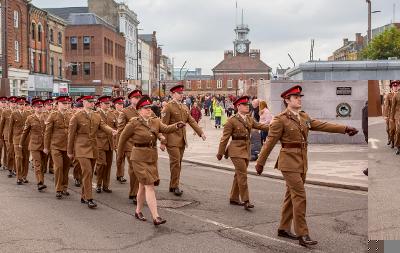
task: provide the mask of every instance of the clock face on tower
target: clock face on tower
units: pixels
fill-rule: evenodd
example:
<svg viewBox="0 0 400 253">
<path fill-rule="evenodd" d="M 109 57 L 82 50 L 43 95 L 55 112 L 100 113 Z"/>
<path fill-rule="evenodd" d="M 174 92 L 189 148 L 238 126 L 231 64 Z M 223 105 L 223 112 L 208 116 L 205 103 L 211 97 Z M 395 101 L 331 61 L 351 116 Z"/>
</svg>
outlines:
<svg viewBox="0 0 400 253">
<path fill-rule="evenodd" d="M 236 45 L 236 51 L 239 53 L 245 53 L 247 49 L 247 48 L 246 44 L 242 43 L 240 43 Z"/>
</svg>

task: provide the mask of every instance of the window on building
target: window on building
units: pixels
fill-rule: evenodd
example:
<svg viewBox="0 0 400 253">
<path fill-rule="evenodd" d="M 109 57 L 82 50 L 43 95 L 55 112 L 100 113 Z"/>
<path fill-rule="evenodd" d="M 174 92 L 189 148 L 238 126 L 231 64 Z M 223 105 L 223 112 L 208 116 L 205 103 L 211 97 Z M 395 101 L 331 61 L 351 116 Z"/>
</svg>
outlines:
<svg viewBox="0 0 400 253">
<path fill-rule="evenodd" d="M 91 39 L 89 36 L 84 36 L 83 39 L 83 48 L 86 49 L 90 49 Z"/>
<path fill-rule="evenodd" d="M 35 72 L 36 66 L 36 53 L 32 51 L 31 52 L 31 71 Z"/>
<path fill-rule="evenodd" d="M 40 24 L 38 24 L 38 41 L 41 42 L 42 40 L 42 25 Z"/>
<path fill-rule="evenodd" d="M 19 12 L 16 10 L 14 10 L 14 27 L 17 28 L 19 27 Z"/>
<path fill-rule="evenodd" d="M 62 33 L 60 32 L 58 32 L 58 45 L 61 46 L 62 44 Z"/>
<path fill-rule="evenodd" d="M 197 88 L 200 89 L 202 89 L 202 85 L 201 80 L 198 80 Z"/>
<path fill-rule="evenodd" d="M 218 80 L 217 81 L 217 89 L 221 89 L 222 87 L 222 80 L 220 79 Z"/>
<path fill-rule="evenodd" d="M 142 73 L 142 66 L 140 65 L 138 65 L 138 73 Z"/>
<path fill-rule="evenodd" d="M 71 65 L 72 70 L 71 68 L 71 74 L 73 75 L 77 75 L 78 73 L 78 64 L 75 62 L 71 63 L 72 67 Z"/>
<path fill-rule="evenodd" d="M 19 62 L 20 60 L 20 52 L 19 45 L 19 41 L 15 41 L 15 62 Z"/>
<path fill-rule="evenodd" d="M 75 37 L 70 37 L 70 46 L 72 50 L 76 50 L 77 48 L 77 37 L 73 36 Z"/>
<path fill-rule="evenodd" d="M 259 80 L 261 85 L 264 85 L 265 83 L 263 78 L 262 78 Z"/>
<path fill-rule="evenodd" d="M 187 89 L 191 89 L 191 82 L 192 81 L 188 80 L 186 82 L 186 87 Z"/>
<path fill-rule="evenodd" d="M 90 75 L 90 62 L 85 62 L 83 65 L 84 76 L 85 75 Z"/>
<path fill-rule="evenodd" d="M 209 79 L 208 81 L 207 79 L 206 84 L 207 89 L 211 89 L 211 83 Z"/>
<path fill-rule="evenodd" d="M 53 29 L 50 29 L 49 32 L 49 36 L 51 44 L 52 43 L 54 42 L 54 38 Z"/>
<path fill-rule="evenodd" d="M 42 60 L 42 54 L 40 53 L 38 53 L 38 72 L 41 73 L 42 71 L 42 65 L 43 61 L 42 63 L 43 58 Z"/>
<path fill-rule="evenodd" d="M 62 72 L 63 69 L 62 64 L 62 59 L 59 59 L 59 63 L 58 68 L 59 77 L 62 78 L 63 77 Z"/>
<path fill-rule="evenodd" d="M 231 80 L 227 80 L 227 88 L 232 88 L 233 86 L 233 81 Z"/>
<path fill-rule="evenodd" d="M 54 57 L 51 57 L 50 60 L 50 75 L 54 76 Z"/>
<path fill-rule="evenodd" d="M 37 24 L 33 23 L 31 25 L 31 34 L 32 40 L 35 40 L 36 36 L 36 25 Z"/>
<path fill-rule="evenodd" d="M 142 59 L 142 51 L 140 49 L 138 52 L 138 58 L 141 59 Z"/>
</svg>

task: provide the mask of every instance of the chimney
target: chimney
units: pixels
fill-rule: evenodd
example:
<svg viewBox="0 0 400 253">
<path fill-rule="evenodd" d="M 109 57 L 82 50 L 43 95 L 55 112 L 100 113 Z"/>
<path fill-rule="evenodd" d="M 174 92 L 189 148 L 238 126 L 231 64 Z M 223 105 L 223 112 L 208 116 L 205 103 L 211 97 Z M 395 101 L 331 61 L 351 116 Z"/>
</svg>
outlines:
<svg viewBox="0 0 400 253">
<path fill-rule="evenodd" d="M 233 57 L 233 51 L 231 50 L 226 50 L 224 53 L 224 60 L 229 58 Z"/>
<path fill-rule="evenodd" d="M 348 38 L 344 38 L 343 40 L 343 44 L 345 47 L 348 43 Z"/>
</svg>

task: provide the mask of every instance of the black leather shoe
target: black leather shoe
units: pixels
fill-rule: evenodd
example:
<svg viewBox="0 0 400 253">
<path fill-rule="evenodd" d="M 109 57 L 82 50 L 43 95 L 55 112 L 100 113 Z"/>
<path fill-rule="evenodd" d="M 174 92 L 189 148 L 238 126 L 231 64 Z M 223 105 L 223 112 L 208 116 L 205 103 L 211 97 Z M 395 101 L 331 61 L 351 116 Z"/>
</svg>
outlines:
<svg viewBox="0 0 400 253">
<path fill-rule="evenodd" d="M 142 221 L 146 221 L 147 220 L 142 213 L 143 212 L 136 213 L 135 211 L 135 218 Z"/>
<path fill-rule="evenodd" d="M 29 181 L 25 178 L 21 181 L 23 181 L 23 183 L 29 183 Z"/>
<path fill-rule="evenodd" d="M 49 169 L 49 174 L 54 174 L 54 171 L 50 170 Z"/>
<path fill-rule="evenodd" d="M 133 204 L 135 204 L 136 206 L 137 202 L 137 197 L 135 196 L 129 196 L 129 199 L 132 200 Z"/>
<path fill-rule="evenodd" d="M 17 180 L 17 185 L 22 185 L 23 183 L 23 181 L 21 180 Z"/>
<path fill-rule="evenodd" d="M 99 193 L 101 193 L 101 186 L 97 186 L 96 188 L 96 192 Z"/>
<path fill-rule="evenodd" d="M 230 205 L 244 206 L 244 202 L 242 202 L 234 200 L 230 200 Z"/>
<path fill-rule="evenodd" d="M 81 198 L 81 203 L 83 204 L 87 204 L 87 201 L 85 199 Z"/>
<path fill-rule="evenodd" d="M 74 179 L 74 183 L 76 187 L 80 187 L 81 185 L 79 181 L 80 180 Z"/>
<path fill-rule="evenodd" d="M 394 143 L 392 143 L 391 148 L 394 149 Z"/>
<path fill-rule="evenodd" d="M 297 236 L 289 231 L 284 230 L 280 229 L 278 229 L 278 235 L 279 237 L 283 237 L 288 238 L 294 240 L 298 240 L 298 236 Z"/>
<path fill-rule="evenodd" d="M 38 184 L 38 191 L 41 191 L 47 188 L 47 186 L 42 183 L 40 184 Z"/>
<path fill-rule="evenodd" d="M 397 150 L 395 154 L 398 155 L 400 155 L 400 148 L 397 148 Z"/>
<path fill-rule="evenodd" d="M 153 222 L 155 226 L 156 226 L 166 223 L 166 220 L 160 217 L 155 218 L 157 219 L 153 219 Z"/>
<path fill-rule="evenodd" d="M 13 175 L 12 171 L 9 171 L 8 178 L 12 178 L 13 176 Z"/>
<path fill-rule="evenodd" d="M 87 201 L 88 207 L 92 209 L 97 207 L 97 205 L 92 199 Z"/>
<path fill-rule="evenodd" d="M 313 240 L 308 236 L 310 235 L 304 235 L 306 236 L 302 236 L 298 237 L 299 241 L 299 244 L 302 246 L 306 246 L 304 247 L 311 245 L 315 245 L 319 242 Z"/>
<path fill-rule="evenodd" d="M 391 141 L 389 139 L 387 145 L 391 145 Z"/>
<path fill-rule="evenodd" d="M 174 192 L 174 188 L 169 188 L 169 192 Z"/>
<path fill-rule="evenodd" d="M 62 195 L 68 196 L 71 194 L 69 192 L 65 190 L 65 191 L 60 192 L 62 193 Z"/>
<path fill-rule="evenodd" d="M 249 202 L 250 201 L 245 201 L 244 204 L 244 208 L 245 210 L 249 210 L 255 207 L 254 206 L 254 205 Z"/>
<path fill-rule="evenodd" d="M 112 190 L 106 187 L 107 188 L 103 188 L 102 190 L 107 193 L 112 193 Z"/>
<path fill-rule="evenodd" d="M 126 183 L 128 181 L 123 177 L 117 177 L 117 181 L 119 181 L 122 185 L 122 183 Z"/>
<path fill-rule="evenodd" d="M 63 198 L 62 197 L 62 193 L 61 192 L 57 192 L 56 194 L 56 198 L 59 199 Z"/>
<path fill-rule="evenodd" d="M 181 196 L 183 193 L 183 191 L 178 188 L 175 188 L 173 192 L 175 196 L 176 195 L 177 196 Z"/>
</svg>

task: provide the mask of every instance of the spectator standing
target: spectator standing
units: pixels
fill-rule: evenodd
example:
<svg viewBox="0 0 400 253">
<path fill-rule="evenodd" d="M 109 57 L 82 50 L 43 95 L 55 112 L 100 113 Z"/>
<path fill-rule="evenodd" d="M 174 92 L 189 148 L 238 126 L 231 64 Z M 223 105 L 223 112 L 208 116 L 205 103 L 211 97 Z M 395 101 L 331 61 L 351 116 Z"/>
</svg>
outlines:
<svg viewBox="0 0 400 253">
<path fill-rule="evenodd" d="M 273 117 L 273 116 L 269 109 L 268 108 L 266 101 L 261 100 L 259 103 L 259 114 L 260 118 L 259 123 L 263 124 L 267 124 L 269 125 Z M 261 143 L 263 144 L 265 141 L 268 135 L 268 132 L 266 131 L 261 131 Z"/>
</svg>

